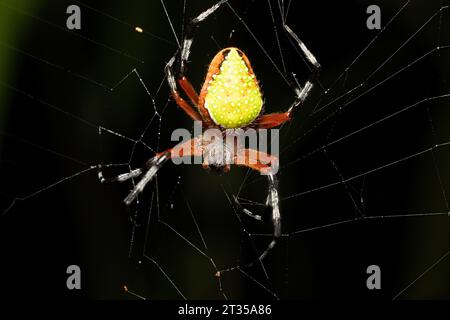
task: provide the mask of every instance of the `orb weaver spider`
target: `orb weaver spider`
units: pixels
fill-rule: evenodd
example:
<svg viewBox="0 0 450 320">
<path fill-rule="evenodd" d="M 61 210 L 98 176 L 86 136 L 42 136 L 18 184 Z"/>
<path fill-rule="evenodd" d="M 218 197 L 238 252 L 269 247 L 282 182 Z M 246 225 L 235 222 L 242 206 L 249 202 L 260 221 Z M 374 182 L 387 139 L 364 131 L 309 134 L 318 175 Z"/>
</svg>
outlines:
<svg viewBox="0 0 450 320">
<path fill-rule="evenodd" d="M 226 136 L 229 129 L 244 128 L 270 129 L 281 125 L 291 119 L 295 110 L 305 101 L 313 86 L 312 81 L 319 73 L 321 66 L 297 35 L 284 23 L 283 28 L 299 48 L 312 70 L 311 75 L 302 88 L 297 81 L 290 83 L 297 97 L 285 112 L 263 115 L 263 101 L 260 88 L 248 58 L 239 48 L 229 47 L 219 51 L 211 61 L 200 94 L 196 92 L 193 86 L 185 75 L 186 67 L 190 54 L 196 28 L 227 0 L 222 0 L 199 15 L 188 23 L 182 45 L 166 65 L 165 70 L 166 78 L 173 98 L 178 106 L 194 121 L 200 121 L 204 129 L 217 128 Z M 279 206 L 278 181 L 275 174 L 270 172 L 271 164 L 279 161 L 276 156 L 257 150 L 241 148 L 231 156 L 225 154 L 219 162 L 214 155 L 218 149 L 226 153 L 227 149 L 222 142 L 218 145 L 210 140 L 206 141 L 203 134 L 186 141 L 182 142 L 172 148 L 158 153 L 145 163 L 144 168 L 138 168 L 112 178 L 105 178 L 100 165 L 98 176 L 102 183 L 122 182 L 135 178 L 142 177 L 123 201 L 127 206 L 131 204 L 155 176 L 159 170 L 168 160 L 187 156 L 196 157 L 202 157 L 204 168 L 213 168 L 227 173 L 230 169 L 230 165 L 242 165 L 266 175 L 268 179 L 268 194 L 266 204 L 272 211 L 273 235 L 272 241 L 259 257 L 259 262 L 272 250 L 281 234 L 281 216 Z M 247 215 L 257 220 L 262 220 L 260 216 L 253 214 L 250 210 L 243 208 L 235 196 L 234 201 L 240 210 Z M 193 106 L 180 96 L 179 85 Z M 250 159 L 270 159 L 263 162 L 250 160 Z M 174 62 L 179 62 L 176 68 Z M 183 150 L 182 155 L 178 150 Z"/>
</svg>

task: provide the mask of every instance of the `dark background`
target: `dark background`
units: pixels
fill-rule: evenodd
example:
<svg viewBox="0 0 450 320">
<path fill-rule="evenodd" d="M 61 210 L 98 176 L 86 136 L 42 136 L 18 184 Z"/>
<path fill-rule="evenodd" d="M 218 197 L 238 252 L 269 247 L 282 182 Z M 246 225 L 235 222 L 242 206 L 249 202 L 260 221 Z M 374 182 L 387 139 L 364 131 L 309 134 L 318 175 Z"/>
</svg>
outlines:
<svg viewBox="0 0 450 320">
<path fill-rule="evenodd" d="M 181 297 L 157 267 L 161 266 L 187 298 L 222 299 L 211 262 L 170 229 L 169 225 L 203 251 L 202 243 L 191 216 L 190 207 L 208 246 L 207 255 L 222 269 L 251 261 L 256 254 L 242 227 L 253 233 L 271 233 L 271 221 L 259 225 L 243 216 L 241 225 L 226 195 L 236 194 L 247 172 L 234 167 L 231 173 L 221 176 L 197 166 L 180 167 L 169 164 L 159 173 L 157 191 L 154 183 L 147 188 L 138 207 L 125 208 L 122 203 L 131 185 L 100 185 L 96 169 L 88 169 L 100 163 L 129 163 L 134 169 L 154 154 L 145 146 L 98 130 L 99 125 L 135 140 L 139 139 L 158 152 L 171 146 L 170 133 L 177 127 L 192 128 L 192 123 L 169 98 L 162 68 L 176 50 L 176 43 L 160 1 L 114 3 L 88 0 L 79 4 L 82 11 L 82 30 L 69 33 L 65 28 L 66 10 L 71 1 L 0 1 L 0 194 L 1 198 L 0 245 L 2 288 L 12 298 L 71 298 L 122 299 L 135 298 L 122 290 L 123 286 L 149 299 L 177 299 Z M 320 82 L 292 123 L 281 128 L 281 150 L 280 190 L 282 198 L 283 232 L 287 234 L 265 261 L 269 282 L 259 266 L 225 273 L 222 277 L 223 290 L 231 298 L 274 298 L 260 284 L 284 298 L 391 299 L 449 251 L 449 209 L 445 197 L 450 197 L 449 147 L 444 145 L 407 160 L 404 158 L 450 140 L 448 98 L 430 100 L 336 143 L 329 143 L 422 100 L 449 92 L 449 49 L 436 50 L 388 81 L 383 80 L 435 48 L 449 44 L 450 11 L 439 14 L 372 76 L 368 77 L 447 2 L 443 1 L 412 2 L 340 79 L 340 75 L 378 32 L 365 28 L 367 1 L 291 1 L 287 22 L 323 64 Z M 286 109 L 294 95 L 253 38 L 225 5 L 198 29 L 188 71 L 192 83 L 200 89 L 208 64 L 220 47 L 237 46 L 248 54 L 264 91 L 266 113 Z M 233 7 L 287 78 L 293 71 L 301 82 L 307 80 L 309 70 L 281 30 L 278 2 L 272 0 L 273 23 L 267 1 L 231 1 Z M 450 299 L 450 257 L 446 257 L 398 297 L 402 299 Z M 183 1 L 164 2 L 179 38 L 182 31 L 183 21 L 202 12 L 215 1 L 187 1 L 184 14 Z M 244 185 L 242 197 L 263 202 L 266 191 L 265 181 L 253 173 Z M 365 285 L 367 265 L 378 264 L 382 271 L 382 291 L 368 291 Z M 66 290 L 66 268 L 73 263 L 82 269 L 82 291 Z M 401 8 L 404 1 L 380 1 L 383 27 Z M 133 74 L 113 91 L 109 90 L 135 67 L 153 95 L 155 106 Z M 258 251 L 264 250 L 270 238 L 252 237 Z M 273 28 L 277 27 L 286 70 L 283 66 Z M 362 82 L 364 86 L 333 103 L 329 103 Z M 356 176 L 347 182 L 313 191 L 317 188 Z M 87 171 L 52 187 L 55 182 L 83 171 Z M 130 217 L 140 225 L 131 240 L 133 226 Z M 359 220 L 334 226 L 326 225 L 355 218 Z M 145 34 L 133 32 L 134 24 L 143 27 Z M 410 214 L 428 214 L 436 212 L 444 214 L 406 217 Z M 370 171 L 401 159 L 405 160 L 378 170 Z M 324 92 L 338 78 L 331 92 Z M 155 117 L 154 105 L 163 118 Z M 363 96 L 358 95 L 382 82 Z M 108 174 L 127 171 L 123 167 Z M 371 216 L 400 216 L 380 219 Z"/>
</svg>

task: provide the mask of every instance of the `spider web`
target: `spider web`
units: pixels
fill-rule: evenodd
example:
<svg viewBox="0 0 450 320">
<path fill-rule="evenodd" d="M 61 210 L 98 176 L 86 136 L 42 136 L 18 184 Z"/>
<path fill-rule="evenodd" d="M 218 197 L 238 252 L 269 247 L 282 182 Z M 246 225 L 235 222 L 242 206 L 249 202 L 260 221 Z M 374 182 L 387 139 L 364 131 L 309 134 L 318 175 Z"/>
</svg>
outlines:
<svg viewBox="0 0 450 320">
<path fill-rule="evenodd" d="M 184 22 L 212 6 L 216 1 L 165 1 L 134 5 L 113 5 L 108 2 L 74 2 L 82 8 L 82 30 L 74 32 L 65 29 L 65 11 L 70 2 L 2 1 L 1 38 L 1 132 L 1 229 L 2 279 L 11 294 L 77 295 L 65 289 L 66 266 L 79 264 L 83 275 L 83 290 L 77 294 L 95 298 L 195 299 L 354 297 L 398 299 L 423 298 L 449 298 L 449 205 L 450 91 L 449 86 L 450 2 L 382 1 L 382 30 L 366 29 L 368 1 L 329 4 L 280 1 L 229 1 L 198 28 L 187 73 L 196 87 L 200 88 L 209 61 L 221 47 L 238 46 L 249 56 L 264 92 L 266 113 L 286 110 L 295 95 L 286 83 L 293 78 L 301 84 L 311 72 L 282 28 L 283 20 L 295 31 L 324 66 L 313 92 L 291 122 L 280 130 L 281 167 L 279 172 L 283 234 L 276 247 L 263 262 L 248 266 L 266 248 L 272 237 L 270 214 L 264 205 L 267 189 L 265 180 L 251 171 L 233 167 L 231 173 L 220 176 L 196 166 L 166 165 L 133 206 L 126 209 L 121 202 L 134 184 L 102 186 L 97 177 L 98 164 L 103 164 L 110 176 L 139 167 L 156 152 L 171 148 L 170 133 L 178 127 L 192 129 L 192 123 L 170 99 L 162 70 L 181 42 Z M 382 290 L 369 291 L 366 287 L 366 267 L 379 264 L 382 272 Z M 232 203 L 234 195 L 249 209 L 266 217 L 262 224 L 240 214 Z"/>
</svg>

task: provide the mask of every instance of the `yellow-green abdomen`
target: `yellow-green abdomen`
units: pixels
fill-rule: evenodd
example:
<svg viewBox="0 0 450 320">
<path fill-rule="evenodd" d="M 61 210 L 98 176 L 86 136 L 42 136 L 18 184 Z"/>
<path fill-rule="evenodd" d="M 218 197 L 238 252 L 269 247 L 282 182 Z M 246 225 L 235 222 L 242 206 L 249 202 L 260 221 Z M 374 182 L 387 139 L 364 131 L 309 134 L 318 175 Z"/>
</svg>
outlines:
<svg viewBox="0 0 450 320">
<path fill-rule="evenodd" d="M 263 104 L 262 95 L 257 81 L 251 69 L 235 48 L 230 48 L 223 61 L 220 66 L 220 70 L 217 74 L 213 74 L 208 85 L 204 105 L 212 119 L 217 124 L 226 128 L 238 128 L 247 126 L 255 120 L 261 112 Z"/>
</svg>

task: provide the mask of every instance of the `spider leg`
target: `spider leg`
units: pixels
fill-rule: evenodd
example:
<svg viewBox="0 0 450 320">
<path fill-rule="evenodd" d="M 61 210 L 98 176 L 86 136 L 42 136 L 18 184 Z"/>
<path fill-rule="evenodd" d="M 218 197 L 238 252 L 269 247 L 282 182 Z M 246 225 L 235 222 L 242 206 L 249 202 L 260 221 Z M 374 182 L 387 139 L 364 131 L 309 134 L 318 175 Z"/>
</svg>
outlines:
<svg viewBox="0 0 450 320">
<path fill-rule="evenodd" d="M 299 47 L 301 51 L 304 55 L 307 60 L 312 66 L 313 70 L 313 74 L 317 75 L 320 71 L 321 70 L 321 66 L 317 59 L 315 57 L 298 36 L 288 25 L 284 23 L 283 26 L 287 33 L 289 34 Z"/>
<path fill-rule="evenodd" d="M 185 29 L 186 30 L 181 50 L 181 54 L 180 69 L 179 71 L 181 75 L 184 75 L 187 62 L 190 54 L 195 32 L 201 22 L 205 20 L 219 8 L 223 4 L 229 0 L 221 0 L 211 7 L 200 14 L 189 22 Z"/>
<path fill-rule="evenodd" d="M 195 90 L 193 86 L 188 79 L 184 76 L 182 76 L 179 80 L 178 78 L 178 83 L 184 92 L 189 98 L 192 103 L 197 106 L 198 104 L 199 98 L 198 94 Z"/>
<path fill-rule="evenodd" d="M 194 120 L 199 121 L 203 120 L 208 124 L 212 123 L 207 110 L 203 107 L 198 105 L 198 95 L 185 75 L 186 71 L 186 67 L 190 54 L 195 32 L 200 23 L 206 19 L 212 14 L 224 3 L 229 0 L 221 0 L 197 16 L 188 23 L 185 29 L 186 30 L 181 48 L 177 51 L 167 64 L 165 68 L 166 77 L 173 97 L 178 105 Z M 198 111 L 193 109 L 179 94 L 177 86 L 177 81 L 184 92 L 198 109 Z M 176 59 L 179 59 L 179 65 L 175 65 Z"/>
<path fill-rule="evenodd" d="M 167 64 L 165 68 L 166 77 L 170 88 L 172 96 L 177 104 L 177 105 L 181 107 L 185 113 L 195 121 L 201 121 L 202 119 L 199 113 L 181 97 L 177 89 L 177 85 L 175 79 L 172 68 L 175 61 L 176 56 L 174 55 Z"/>
<path fill-rule="evenodd" d="M 143 176 L 124 200 L 125 205 L 130 205 L 143 190 L 147 184 L 151 181 L 158 171 L 166 161 L 170 159 L 170 150 L 163 152 L 159 153 L 149 160 L 146 163 L 143 168 L 138 168 L 130 171 L 130 172 L 118 175 L 114 177 L 110 177 L 106 178 L 103 173 L 103 166 L 99 165 L 98 177 L 101 183 L 106 184 L 118 182 L 121 183 L 137 177 Z"/>
<path fill-rule="evenodd" d="M 144 189 L 145 187 L 153 178 L 165 162 L 170 159 L 170 152 L 163 152 L 165 153 L 158 154 L 147 162 L 148 167 L 149 167 L 147 171 L 133 189 L 124 200 L 124 202 L 127 206 L 131 204 L 136 198 Z"/>
<path fill-rule="evenodd" d="M 264 115 L 258 118 L 256 122 L 256 128 L 267 129 L 277 127 L 292 119 L 294 112 L 303 104 L 310 92 L 313 86 L 312 82 L 309 79 L 301 90 L 298 86 L 295 90 L 297 96 L 294 101 L 288 109 L 288 111 L 281 113 L 275 113 Z"/>
<path fill-rule="evenodd" d="M 233 164 L 245 166 L 257 171 L 266 176 L 268 180 L 268 195 L 265 203 L 270 207 L 272 212 L 273 234 L 272 240 L 264 252 L 259 256 L 258 260 L 263 260 L 275 246 L 279 237 L 281 236 L 281 217 L 279 205 L 278 182 L 276 176 L 273 172 L 272 166 L 278 164 L 278 158 L 272 155 L 263 152 L 250 149 L 246 149 L 238 153 Z M 243 208 L 243 207 L 235 196 L 235 201 L 237 205 L 242 211 L 245 214 L 257 220 L 262 220 L 261 216 L 253 214 L 250 210 Z"/>
<path fill-rule="evenodd" d="M 262 129 L 268 129 L 272 128 L 277 127 L 290 120 L 291 118 L 289 113 L 287 112 L 283 112 L 285 113 L 275 113 L 264 115 L 258 118 L 256 124 L 257 128 Z"/>
<path fill-rule="evenodd" d="M 273 238 L 266 250 L 260 255 L 259 260 L 264 259 L 267 255 L 274 247 L 276 244 L 277 240 L 281 235 L 281 216 L 279 206 L 278 183 L 276 176 L 272 174 L 267 175 L 268 179 L 269 187 L 268 198 L 269 205 L 272 209 L 272 221 L 274 229 Z"/>
<path fill-rule="evenodd" d="M 143 190 L 148 183 L 152 180 L 162 166 L 170 159 L 174 159 L 189 156 L 201 156 L 203 151 L 202 144 L 202 136 L 200 136 L 178 144 L 172 148 L 162 152 L 158 153 L 153 157 L 147 161 L 143 168 L 137 168 L 127 173 L 121 174 L 115 177 L 105 178 L 103 172 L 103 166 L 99 165 L 98 177 L 101 182 L 102 183 L 124 182 L 128 180 L 142 176 L 138 182 L 124 200 L 125 205 L 130 205 Z"/>
<path fill-rule="evenodd" d="M 270 207 L 272 211 L 273 235 L 272 241 L 269 244 L 265 251 L 259 256 L 258 260 L 263 260 L 275 246 L 279 237 L 281 236 L 281 215 L 279 207 L 278 183 L 275 175 L 274 174 L 267 175 L 269 187 L 268 188 L 268 193 L 267 200 L 266 204 Z M 235 196 L 235 202 L 239 209 L 245 214 L 249 216 L 258 221 L 262 221 L 262 216 L 253 214 L 249 209 L 243 208 Z"/>
<path fill-rule="evenodd" d="M 299 108 L 297 107 L 302 105 L 308 96 L 310 92 L 313 87 L 312 80 L 307 80 L 307 81 L 302 89 L 298 87 L 295 88 L 296 95 L 297 95 L 294 101 L 290 106 L 286 112 L 280 113 L 275 113 L 264 115 L 258 118 L 256 122 L 256 127 L 258 128 L 267 129 L 277 127 L 292 119 L 294 112 Z"/>
<path fill-rule="evenodd" d="M 235 204 L 239 209 L 241 211 L 248 216 L 256 220 L 261 221 L 262 221 L 262 217 L 253 213 L 249 210 L 243 207 L 239 200 L 236 196 L 234 196 L 234 200 Z"/>
<path fill-rule="evenodd" d="M 276 127 L 292 119 L 294 113 L 305 101 L 313 87 L 313 80 L 318 77 L 321 69 L 321 66 L 316 58 L 297 35 L 287 24 L 283 23 L 283 27 L 289 36 L 290 41 L 294 43 L 300 50 L 306 60 L 310 65 L 311 71 L 311 75 L 302 88 L 294 76 L 295 83 L 291 84 L 295 92 L 296 97 L 286 112 L 269 114 L 261 116 L 256 123 L 256 127 L 267 129 Z"/>
<path fill-rule="evenodd" d="M 113 177 L 105 178 L 103 172 L 103 166 L 99 164 L 98 171 L 98 177 L 101 183 L 103 184 L 107 184 L 117 182 L 123 182 L 136 177 L 140 176 L 143 172 L 141 168 L 135 169 L 127 173 L 121 174 L 117 176 Z"/>
<path fill-rule="evenodd" d="M 285 23 L 282 24 L 285 30 L 290 37 L 291 42 L 295 42 L 294 45 L 297 45 L 306 60 L 311 66 L 311 74 L 309 78 L 303 86 L 303 88 L 301 88 L 294 76 L 294 79 L 297 85 L 295 89 L 296 94 L 296 98 L 289 108 L 287 112 L 291 118 L 293 112 L 297 109 L 297 106 L 302 105 L 306 99 L 310 92 L 313 86 L 312 81 L 317 78 L 321 70 L 321 66 L 316 58 L 294 31 Z"/>
</svg>

